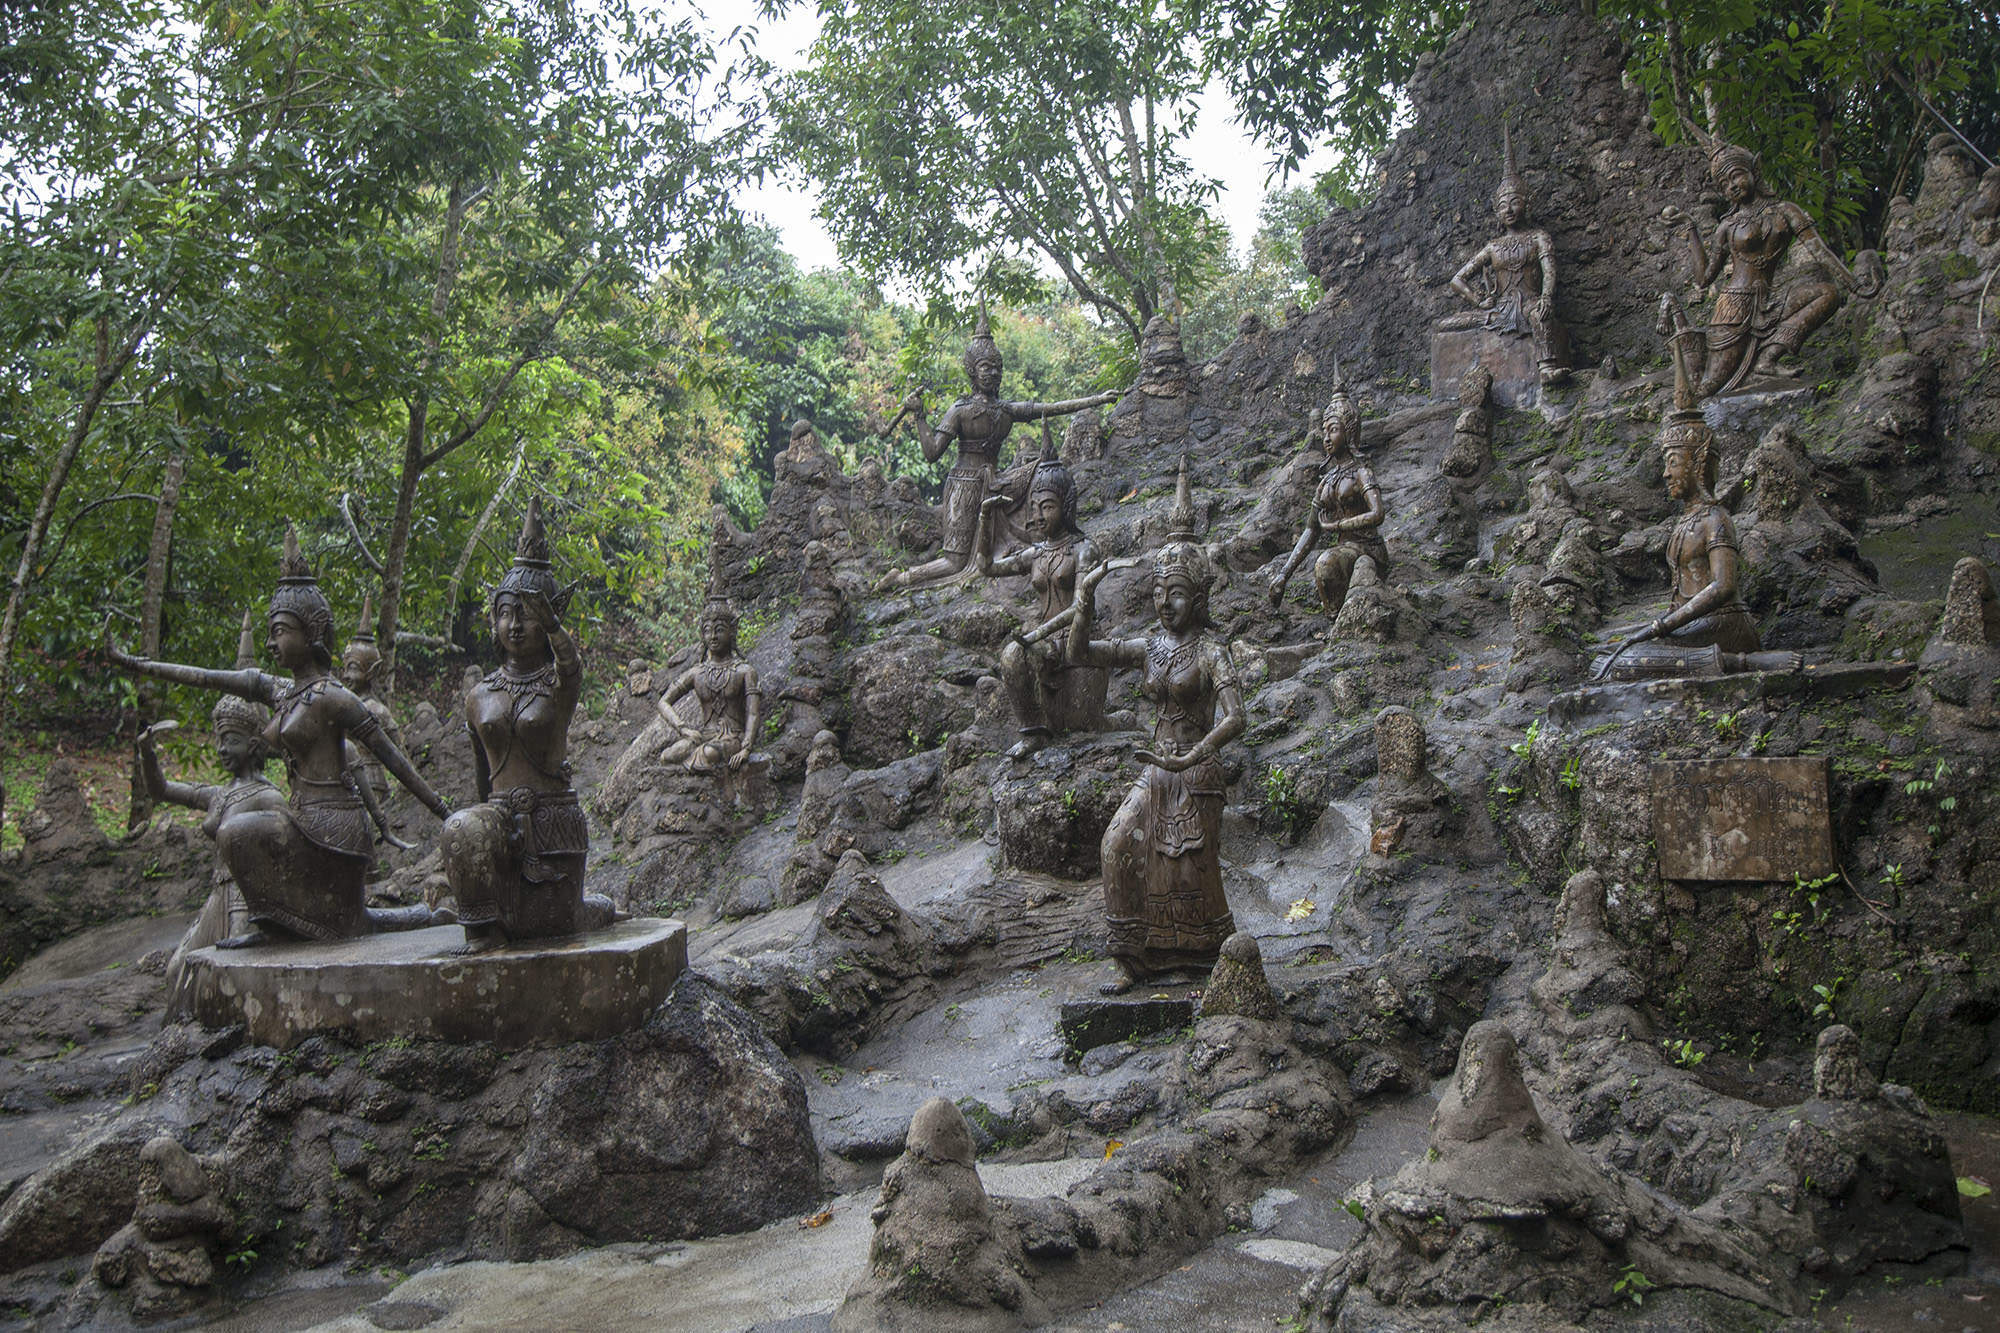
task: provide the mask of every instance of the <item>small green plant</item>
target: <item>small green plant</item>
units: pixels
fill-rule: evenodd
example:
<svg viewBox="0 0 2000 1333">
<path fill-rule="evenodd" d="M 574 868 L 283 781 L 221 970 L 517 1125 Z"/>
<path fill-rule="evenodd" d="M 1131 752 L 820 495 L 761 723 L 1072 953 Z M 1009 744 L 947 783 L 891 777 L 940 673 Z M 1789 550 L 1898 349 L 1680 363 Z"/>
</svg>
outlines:
<svg viewBox="0 0 2000 1333">
<path fill-rule="evenodd" d="M 1062 791 L 1060 799 L 1065 820 L 1072 822 L 1076 819 L 1078 811 L 1078 797 L 1074 788 L 1066 788 Z"/>
<path fill-rule="evenodd" d="M 225 1264 L 229 1266 L 237 1266 L 247 1269 L 258 1257 L 258 1251 L 246 1245 L 229 1253 L 225 1257 Z"/>
<path fill-rule="evenodd" d="M 1669 1039 L 1662 1040 L 1661 1045 L 1671 1056 L 1678 1067 L 1690 1069 L 1696 1068 L 1706 1060 L 1707 1053 L 1697 1048 L 1693 1040 L 1684 1038 L 1679 1040 Z"/>
<path fill-rule="evenodd" d="M 1533 746 L 1539 737 L 1541 720 L 1536 718 L 1528 727 L 1521 742 L 1514 743 L 1507 748 L 1518 757 L 1526 759 L 1531 757 Z"/>
<path fill-rule="evenodd" d="M 1634 1264 L 1626 1264 L 1613 1284 L 1613 1297 L 1627 1297 L 1636 1305 L 1643 1305 L 1645 1294 L 1657 1285 Z"/>
<path fill-rule="evenodd" d="M 1559 775 L 1559 780 L 1562 786 L 1571 791 L 1579 790 L 1583 784 L 1580 769 L 1580 756 L 1572 754 L 1566 761 Z"/>
<path fill-rule="evenodd" d="M 1357 1221 L 1363 1221 L 1365 1216 L 1365 1209 L 1361 1201 L 1351 1198 L 1342 1199 L 1342 1207 Z"/>
<path fill-rule="evenodd" d="M 1905 887 L 1906 881 L 1904 869 L 1902 863 L 1892 863 L 1884 866 L 1880 879 L 1883 884 L 1900 890 Z"/>
<path fill-rule="evenodd" d="M 1810 1011 L 1812 1018 L 1833 1022 L 1836 1018 L 1835 1003 L 1840 990 L 1847 979 L 1845 976 L 1837 976 L 1828 984 L 1812 984 L 1811 991 L 1817 998 Z"/>
<path fill-rule="evenodd" d="M 1264 807 L 1267 814 L 1277 821 L 1282 828 L 1287 841 L 1294 841 L 1311 821 L 1311 813 L 1299 792 L 1296 780 L 1291 770 L 1275 764 L 1267 769 L 1264 780 Z"/>
</svg>

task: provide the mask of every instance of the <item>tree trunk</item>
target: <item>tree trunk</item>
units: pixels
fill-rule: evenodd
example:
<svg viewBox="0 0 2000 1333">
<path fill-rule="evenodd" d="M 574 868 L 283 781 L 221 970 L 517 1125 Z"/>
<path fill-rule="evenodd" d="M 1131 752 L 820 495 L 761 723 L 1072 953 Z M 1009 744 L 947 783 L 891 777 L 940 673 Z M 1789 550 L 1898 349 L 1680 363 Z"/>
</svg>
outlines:
<svg viewBox="0 0 2000 1333">
<path fill-rule="evenodd" d="M 185 452 L 177 448 L 165 464 L 149 546 L 142 603 L 140 640 L 142 656 L 156 659 L 161 656 L 163 611 L 174 521 L 185 472 Z M 142 773 L 135 738 L 127 822 L 128 833 L 141 828 L 149 819 L 155 805 Z M 157 703 L 157 688 L 143 678 L 138 694 L 138 730 L 143 731 L 154 719 Z"/>
<path fill-rule="evenodd" d="M 0 737 L 5 734 L 6 704 L 11 685 L 11 663 L 26 593 L 40 572 L 37 567 L 62 491 L 105 397 L 132 360 L 150 322 L 143 319 L 115 353 L 110 344 L 108 316 L 98 318 L 92 385 L 78 408 L 70 434 L 55 459 L 24 538 L 20 559 L 12 580 L 4 613 L 0 613 Z M 4 814 L 6 797 L 4 782 L 0 782 L 0 814 Z"/>
</svg>

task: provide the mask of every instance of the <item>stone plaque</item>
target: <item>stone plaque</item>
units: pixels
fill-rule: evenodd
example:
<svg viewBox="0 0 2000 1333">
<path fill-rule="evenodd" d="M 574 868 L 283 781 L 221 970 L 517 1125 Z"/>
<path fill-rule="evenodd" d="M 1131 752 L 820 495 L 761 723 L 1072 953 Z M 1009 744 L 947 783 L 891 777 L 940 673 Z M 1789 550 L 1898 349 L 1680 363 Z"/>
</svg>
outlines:
<svg viewBox="0 0 2000 1333">
<path fill-rule="evenodd" d="M 1790 882 L 1795 875 L 1811 879 L 1836 871 L 1828 799 L 1828 759 L 1816 756 L 1655 762 L 1650 767 L 1654 835 L 1663 877 L 1678 880 Z"/>
<path fill-rule="evenodd" d="M 1478 329 L 1434 331 L 1431 337 L 1431 379 L 1433 400 L 1443 401 L 1455 398 L 1461 377 L 1476 362 L 1482 363 L 1493 377 L 1490 393 L 1493 405 L 1503 408 L 1529 408 L 1538 404 L 1540 396 L 1539 362 L 1533 338 Z"/>
</svg>

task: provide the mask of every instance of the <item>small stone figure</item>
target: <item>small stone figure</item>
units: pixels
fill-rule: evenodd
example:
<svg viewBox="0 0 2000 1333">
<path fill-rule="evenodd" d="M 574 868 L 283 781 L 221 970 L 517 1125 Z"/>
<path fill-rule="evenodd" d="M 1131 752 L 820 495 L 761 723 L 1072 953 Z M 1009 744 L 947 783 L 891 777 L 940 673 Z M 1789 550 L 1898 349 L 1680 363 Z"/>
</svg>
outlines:
<svg viewBox="0 0 2000 1333">
<path fill-rule="evenodd" d="M 1091 545 L 1076 524 L 1074 481 L 1055 453 L 1044 422 L 1045 449 L 1031 481 L 1022 522 L 1033 544 L 1002 558 L 992 558 L 991 522 L 982 523 L 975 534 L 974 565 L 986 577 L 1027 575 L 1037 600 L 1035 623 L 1044 628 L 1066 612 L 1073 601 L 1078 571 L 1094 564 Z M 1103 728 L 1108 675 L 1099 667 L 1072 665 L 1067 659 L 1067 628 L 1060 626 L 1034 641 L 1019 635 L 1007 643 L 1000 654 L 1000 675 L 1022 739 L 1007 752 L 1010 759 L 1024 759 L 1044 747 L 1054 734 Z M 1008 501 L 997 494 L 983 503 L 989 516 Z"/>
<path fill-rule="evenodd" d="M 554 578 L 538 497 L 530 498 L 512 566 L 491 593 L 492 629 L 503 663 L 465 696 L 465 718 L 472 742 L 478 803 L 451 815 L 441 835 L 442 859 L 466 938 L 458 953 L 482 953 L 513 941 L 575 934 L 609 924 L 615 914 L 608 898 L 583 892 L 588 844 L 587 820 L 571 782 L 566 741 L 582 683 L 582 658 L 559 618 L 569 598 Z"/>
<path fill-rule="evenodd" d="M 1198 1011 L 1200 1017 L 1231 1015 L 1267 1022 L 1278 1020 L 1282 1012 L 1265 970 L 1261 950 L 1255 935 L 1240 930 L 1225 941 L 1215 966 L 1202 993 Z"/>
<path fill-rule="evenodd" d="M 402 740 L 400 729 L 389 707 L 374 691 L 385 665 L 372 628 L 372 597 L 364 595 L 363 609 L 355 631 L 343 650 L 339 673 L 342 682 L 364 705 L 375 718 L 385 734 L 400 747 Z M 353 757 L 362 765 L 378 801 L 386 800 L 389 792 L 387 775 L 380 765 L 357 749 Z"/>
<path fill-rule="evenodd" d="M 934 463 L 954 440 L 959 444 L 959 460 L 946 479 L 943 498 L 942 549 L 938 557 L 920 566 L 886 575 L 876 590 L 915 587 L 961 573 L 973 550 L 976 528 L 986 520 L 985 500 L 999 482 L 996 470 L 1000 449 L 1017 421 L 1067 415 L 1116 401 L 1116 391 L 1052 403 L 1003 401 L 998 397 L 1003 363 L 983 309 L 974 336 L 967 347 L 963 361 L 973 392 L 955 401 L 934 429 L 922 421 L 922 393 L 913 393 L 903 406 L 918 415 L 918 436 L 925 458 Z"/>
<path fill-rule="evenodd" d="M 132 1219 L 100 1247 L 93 1261 L 93 1273 L 106 1288 L 123 1290 L 135 1317 L 144 1323 L 184 1316 L 204 1301 L 217 1276 L 217 1261 L 224 1242 L 234 1236 L 235 1222 L 200 1160 L 173 1138 L 162 1136 L 150 1140 L 139 1154 L 138 1185 Z"/>
<path fill-rule="evenodd" d="M 1837 311 L 1842 302 L 1841 286 L 1867 299 L 1879 292 L 1884 276 L 1876 251 L 1862 251 L 1852 272 L 1822 240 L 1811 217 L 1797 204 L 1775 197 L 1762 182 L 1755 153 L 1719 140 L 1710 140 L 1709 176 L 1724 192 L 1731 207 L 1716 225 L 1711 251 L 1693 220 L 1673 206 L 1662 214 L 1670 222 L 1688 222 L 1697 293 L 1722 280 L 1702 340 L 1692 351 L 1700 399 L 1737 391 L 1752 375 L 1797 375 L 1796 368 L 1780 364 Z M 1811 268 L 1780 288 L 1777 278 L 1796 242 L 1812 259 Z M 1662 332 L 1689 326 L 1688 315 L 1671 293 L 1662 296 Z"/>
<path fill-rule="evenodd" d="M 1322 418 L 1324 446 L 1329 463 L 1318 484 L 1307 523 L 1269 589 L 1273 607 L 1281 604 L 1287 583 L 1324 533 L 1332 543 L 1315 565 L 1314 576 L 1323 608 L 1329 617 L 1336 616 L 1345 601 L 1357 562 L 1365 556 L 1374 562 L 1377 574 L 1386 577 L 1390 560 L 1379 530 L 1386 516 L 1382 495 L 1371 468 L 1352 452 L 1359 435 L 1359 411 L 1335 368 L 1335 388 Z"/>
<path fill-rule="evenodd" d="M 1450 790 L 1428 769 L 1428 742 L 1420 719 L 1409 709 L 1393 705 L 1380 710 L 1373 730 L 1377 755 L 1377 790 L 1371 808 L 1371 853 L 1384 858 L 1404 847 L 1421 855 L 1433 855 L 1440 851 L 1454 823 Z"/>
<path fill-rule="evenodd" d="M 1109 568 L 1101 563 L 1078 578 L 1068 648 L 1071 663 L 1141 669 L 1143 691 L 1159 708 L 1152 749 L 1136 752 L 1144 770 L 1103 836 L 1101 859 L 1111 955 L 1121 975 L 1101 989 L 1120 994 L 1148 975 L 1210 964 L 1235 928 L 1222 884 L 1220 848 L 1225 776 L 1217 754 L 1246 724 L 1235 664 L 1226 643 L 1206 635 L 1213 567 L 1194 531 L 1194 512 L 1185 456 L 1179 478 L 1174 531 L 1153 560 L 1153 597 L 1160 628 L 1148 637 L 1092 641 L 1096 587 Z"/>
<path fill-rule="evenodd" d="M 370 751 L 399 782 L 442 819 L 450 807 L 428 786 L 361 700 L 333 678 L 333 619 L 330 607 L 299 550 L 295 531 L 288 530 L 281 574 L 269 611 L 269 650 L 290 680 L 249 668 L 224 672 L 131 657 L 106 644 L 111 662 L 129 672 L 224 693 L 274 709 L 262 738 L 282 752 L 292 784 L 288 805 L 276 809 L 261 802 L 227 803 L 213 830 L 219 851 L 246 903 L 252 929 L 218 942 L 218 947 L 240 947 L 287 939 L 336 939 L 432 924 L 429 908 L 371 909 L 365 906 L 365 882 L 373 858 L 365 783 L 347 763 L 346 741 L 351 738 Z"/>
<path fill-rule="evenodd" d="M 1940 641 L 1962 647 L 1983 648 L 2000 645 L 2000 598 L 1996 596 L 1990 575 L 1984 562 L 1969 555 L 1960 559 L 1953 568 L 1937 632 Z"/>
<path fill-rule="evenodd" d="M 762 694 L 755 668 L 737 653 L 738 618 L 727 599 L 712 594 L 699 622 L 704 658 L 683 672 L 660 697 L 657 711 L 677 738 L 662 752 L 661 761 L 700 774 L 716 774 L 728 785 L 758 757 L 751 751 L 762 721 Z M 690 724 L 672 706 L 691 692 L 700 707 L 700 719 Z"/>
<path fill-rule="evenodd" d="M 269 709 L 233 695 L 221 695 L 211 712 L 216 759 L 231 779 L 224 785 L 198 785 L 166 780 L 160 765 L 154 736 L 178 728 L 178 723 L 164 720 L 149 727 L 137 738 L 141 776 L 153 800 L 208 812 L 201 829 L 214 840 L 223 820 L 231 814 L 252 809 L 283 810 L 285 794 L 263 774 L 271 754 L 262 734 L 269 721 Z M 248 916 L 226 866 L 218 864 L 215 884 L 198 917 L 177 946 L 167 966 L 168 1013 L 180 1013 L 179 980 L 186 954 L 249 930 Z M 246 611 L 239 643 L 238 670 L 254 665 L 252 616 Z"/>
<path fill-rule="evenodd" d="M 1719 469 L 1715 437 L 1694 405 L 1690 343 L 1701 335 L 1688 330 L 1674 339 L 1677 408 L 1662 429 L 1659 440 L 1668 490 L 1685 507 L 1672 526 L 1667 545 L 1671 596 L 1670 611 L 1657 620 L 1625 630 L 1627 641 L 1600 663 L 1595 675 L 1627 680 L 1710 675 L 1747 671 L 1796 670 L 1802 665 L 1799 653 L 1762 651 L 1757 625 L 1739 597 L 1742 560 L 1732 515 L 1713 497 Z"/>
<path fill-rule="evenodd" d="M 1448 478 L 1467 479 L 1477 476 L 1492 463 L 1491 436 L 1492 415 L 1489 400 L 1493 377 L 1481 363 L 1476 362 L 1460 378 L 1456 399 L 1460 409 L 1454 422 L 1452 442 L 1441 464 L 1441 470 Z"/>
<path fill-rule="evenodd" d="M 1540 383 L 1558 385 L 1570 376 L 1567 331 L 1552 311 L 1557 281 L 1554 245 L 1548 232 L 1529 226 L 1529 196 L 1517 164 L 1509 126 L 1503 123 L 1503 176 L 1492 198 L 1496 216 L 1506 231 L 1479 250 L 1453 276 L 1449 285 L 1462 299 L 1479 309 L 1442 318 L 1436 326 L 1441 330 L 1479 329 L 1533 340 Z M 1473 285 L 1486 275 L 1482 290 Z"/>
</svg>

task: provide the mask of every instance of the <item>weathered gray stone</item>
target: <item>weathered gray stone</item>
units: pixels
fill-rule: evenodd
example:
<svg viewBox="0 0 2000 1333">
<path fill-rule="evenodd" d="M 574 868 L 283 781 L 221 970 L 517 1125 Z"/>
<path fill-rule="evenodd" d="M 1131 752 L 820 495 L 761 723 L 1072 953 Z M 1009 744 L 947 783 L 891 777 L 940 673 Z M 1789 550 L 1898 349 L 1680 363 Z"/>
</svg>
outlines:
<svg viewBox="0 0 2000 1333">
<path fill-rule="evenodd" d="M 1194 1020 L 1194 1003 L 1186 998 L 1146 999 L 1095 999 L 1067 1002 L 1062 1007 L 1058 1026 L 1069 1050 L 1080 1055 L 1098 1046 L 1185 1028 Z"/>
<path fill-rule="evenodd" d="M 285 1049 L 314 1033 L 339 1032 L 360 1043 L 394 1037 L 492 1042 L 502 1047 L 602 1038 L 639 1027 L 667 995 L 686 964 L 686 928 L 678 921 L 644 917 L 586 935 L 527 944 L 468 957 L 448 955 L 463 939 L 457 928 L 442 927 L 334 942 L 233 950 L 203 949 L 188 956 L 186 974 L 191 1010 L 199 1022 L 219 1028 L 242 1024 L 256 1043 Z"/>
<path fill-rule="evenodd" d="M 1281 1013 L 1265 971 L 1261 950 L 1255 936 L 1240 930 L 1225 941 L 1201 997 L 1198 1012 L 1201 1017 L 1232 1015 L 1264 1021 L 1276 1020 Z"/>
</svg>

